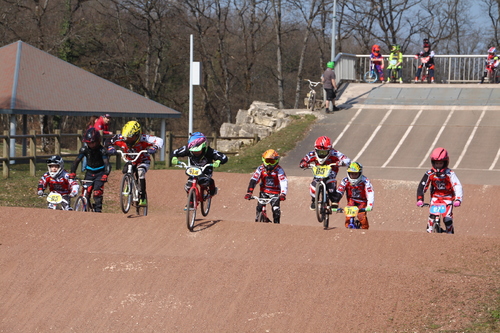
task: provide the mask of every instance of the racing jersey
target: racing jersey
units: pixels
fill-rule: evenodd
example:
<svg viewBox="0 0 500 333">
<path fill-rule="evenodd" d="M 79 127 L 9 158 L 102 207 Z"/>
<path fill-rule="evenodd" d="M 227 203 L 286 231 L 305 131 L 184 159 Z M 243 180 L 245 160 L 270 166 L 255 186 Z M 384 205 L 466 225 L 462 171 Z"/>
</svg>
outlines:
<svg viewBox="0 0 500 333">
<path fill-rule="evenodd" d="M 350 158 L 349 158 L 342 153 L 332 148 L 329 155 L 323 163 L 321 164 L 316 155 L 315 150 L 310 152 L 301 160 L 300 164 L 304 164 L 301 162 L 305 162 L 306 164 L 321 165 L 328 165 L 334 163 L 338 163 L 338 165 L 331 166 L 332 170 L 329 176 L 335 178 L 339 170 L 339 166 L 345 166 L 350 164 L 351 162 Z"/>
<path fill-rule="evenodd" d="M 260 182 L 260 192 L 272 194 L 280 194 L 287 195 L 288 181 L 286 175 L 282 167 L 278 165 L 270 171 L 267 170 L 264 165 L 260 165 L 256 170 L 253 175 L 249 183 L 248 192 L 254 189 L 257 183 Z"/>
<path fill-rule="evenodd" d="M 163 147 L 163 140 L 159 137 L 150 135 L 142 134 L 138 141 L 131 147 L 129 147 L 122 136 L 115 137 L 111 139 L 111 144 L 119 147 L 126 153 L 137 153 L 142 150 L 146 150 L 150 147 L 154 146 L 160 149 Z M 147 153 L 144 153 L 132 164 L 137 165 L 145 163 L 145 164 L 149 164 L 151 160 L 151 156 Z M 127 156 L 127 160 L 133 160 L 136 156 Z"/>
<path fill-rule="evenodd" d="M 438 173 L 431 169 L 425 173 L 417 189 L 417 201 L 424 201 L 424 193 L 430 188 L 431 197 L 437 197 L 446 200 L 463 200 L 463 191 L 461 183 L 455 173 L 451 169 L 447 168 L 442 172 Z"/>
<path fill-rule="evenodd" d="M 107 175 L 109 175 L 111 168 L 108 157 L 106 149 L 102 146 L 97 147 L 96 149 L 92 149 L 87 146 L 85 146 L 80 149 L 79 154 L 73 163 L 71 169 L 71 173 L 75 173 L 79 163 L 86 156 L 87 160 L 86 170 L 95 173 L 103 172 Z"/>
<path fill-rule="evenodd" d="M 351 184 L 348 177 L 343 178 L 337 188 L 337 191 L 340 195 L 340 199 L 346 192 L 347 200 L 347 204 L 351 206 L 360 206 L 361 208 L 365 208 L 369 206 L 373 208 L 374 200 L 374 194 L 373 187 L 369 179 L 362 174 L 360 181 L 355 185 Z"/>
<path fill-rule="evenodd" d="M 62 195 L 68 195 L 72 193 L 77 194 L 79 189 L 79 184 L 74 180 L 69 179 L 69 175 L 66 170 L 63 170 L 57 178 L 52 178 L 48 172 L 44 173 L 40 180 L 39 179 L 38 189 L 43 191 L 48 188 L 52 192 L 56 192 Z"/>
<path fill-rule="evenodd" d="M 212 164 L 215 160 L 219 160 L 220 164 L 224 164 L 228 161 L 228 157 L 224 154 L 210 147 L 210 146 L 206 148 L 206 152 L 200 156 L 196 156 L 190 152 L 187 146 L 182 146 L 172 152 L 172 156 L 179 157 L 189 157 L 190 164 L 199 167 L 203 167 L 207 164 Z M 211 175 L 213 172 L 213 167 L 206 167 L 203 173 L 206 175 Z"/>
<path fill-rule="evenodd" d="M 416 56 L 417 60 L 419 58 L 427 58 L 428 56 L 428 61 L 424 64 L 429 67 L 430 65 L 434 64 L 434 55 L 435 55 L 434 51 L 424 52 L 426 51 L 422 51 L 416 54 Z"/>
</svg>

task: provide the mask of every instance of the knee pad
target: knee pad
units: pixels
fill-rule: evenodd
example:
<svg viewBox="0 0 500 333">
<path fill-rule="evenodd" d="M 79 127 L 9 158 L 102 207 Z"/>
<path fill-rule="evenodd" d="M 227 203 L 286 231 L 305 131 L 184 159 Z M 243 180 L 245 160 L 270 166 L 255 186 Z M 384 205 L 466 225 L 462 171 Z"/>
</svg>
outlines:
<svg viewBox="0 0 500 333">
<path fill-rule="evenodd" d="M 141 179 L 145 179 L 146 169 L 142 167 L 139 167 L 137 170 L 138 174 L 138 178 Z"/>
</svg>

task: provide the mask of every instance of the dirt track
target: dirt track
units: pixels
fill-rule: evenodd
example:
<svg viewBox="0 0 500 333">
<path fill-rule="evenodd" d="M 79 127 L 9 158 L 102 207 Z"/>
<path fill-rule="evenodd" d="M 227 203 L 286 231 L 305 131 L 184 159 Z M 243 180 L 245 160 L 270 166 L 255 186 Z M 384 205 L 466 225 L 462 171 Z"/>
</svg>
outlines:
<svg viewBox="0 0 500 333">
<path fill-rule="evenodd" d="M 456 235 L 425 234 L 426 211 L 414 207 L 416 182 L 373 180 L 376 193 L 375 210 L 369 214 L 371 229 L 350 231 L 342 227 L 342 216 L 334 216 L 331 230 L 323 230 L 308 207 L 308 177 L 290 177 L 290 195 L 283 205 L 282 225 L 252 223 L 255 202 L 242 200 L 250 175 L 215 173 L 220 192 L 207 219 L 200 219 L 195 232 L 190 233 L 185 226 L 183 183 L 186 179 L 182 171 L 151 170 L 148 174 L 148 195 L 150 199 L 150 213 L 147 218 L 121 214 L 97 214 L 1 207 L 0 240 L 0 332 L 361 332 L 423 332 L 437 330 L 460 331 L 476 320 L 484 303 L 494 298 L 500 281 L 500 228 L 497 223 L 499 187 L 466 184 L 464 205 L 455 211 Z M 120 174 L 113 172 L 106 194 L 115 193 Z"/>
</svg>

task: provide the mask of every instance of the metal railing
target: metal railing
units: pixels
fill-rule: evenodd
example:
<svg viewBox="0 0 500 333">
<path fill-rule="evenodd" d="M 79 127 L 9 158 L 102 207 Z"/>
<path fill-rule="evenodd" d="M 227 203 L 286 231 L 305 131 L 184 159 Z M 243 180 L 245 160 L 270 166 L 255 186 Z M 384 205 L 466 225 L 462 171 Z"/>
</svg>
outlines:
<svg viewBox="0 0 500 333">
<path fill-rule="evenodd" d="M 435 81 L 442 83 L 479 83 L 484 73 L 485 65 L 486 55 L 434 55 L 435 69 Z M 369 55 L 360 55 L 341 53 L 335 59 L 336 63 L 335 68 L 338 83 L 347 82 L 363 82 L 363 76 L 369 70 L 370 62 Z M 413 82 L 420 62 L 414 55 L 403 55 L 404 59 L 402 69 L 404 82 Z M 387 75 L 387 62 L 388 54 L 384 56 L 386 66 L 383 74 Z"/>
</svg>

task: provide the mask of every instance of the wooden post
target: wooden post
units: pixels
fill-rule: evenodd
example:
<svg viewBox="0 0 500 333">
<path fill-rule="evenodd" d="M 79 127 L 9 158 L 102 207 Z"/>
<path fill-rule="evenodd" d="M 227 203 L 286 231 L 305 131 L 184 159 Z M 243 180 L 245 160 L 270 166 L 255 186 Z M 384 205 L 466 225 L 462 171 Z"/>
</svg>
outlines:
<svg viewBox="0 0 500 333">
<path fill-rule="evenodd" d="M 122 159 L 121 161 L 121 155 L 117 155 L 119 154 L 115 155 L 116 161 L 116 170 L 121 170 L 122 166 L 121 168 Z M 121 134 L 121 131 L 119 130 L 117 131 L 116 132 L 117 135 Z"/>
<path fill-rule="evenodd" d="M 151 161 L 150 165 L 151 169 L 155 169 L 155 155 L 157 154 L 152 154 L 151 157 Z M 154 136 L 155 134 L 155 133 L 153 130 L 151 133 L 150 131 L 150 135 Z"/>
<path fill-rule="evenodd" d="M 172 144 L 173 146 L 172 139 L 172 132 L 170 131 L 166 131 L 165 136 L 165 140 L 164 144 L 165 148 L 165 154 L 166 166 L 168 167 L 172 167 L 170 155 L 172 151 Z"/>
<path fill-rule="evenodd" d="M 61 133 L 60 129 L 57 129 L 53 131 L 56 134 L 54 148 L 54 154 L 57 155 L 61 156 Z"/>
<path fill-rule="evenodd" d="M 253 144 L 255 145 L 256 144 L 259 142 L 259 138 L 258 134 L 254 134 Z"/>
<path fill-rule="evenodd" d="M 212 145 L 211 145 L 213 149 L 217 150 L 217 142 L 218 138 L 217 136 L 217 132 L 213 132 L 212 134 L 213 138 L 213 142 Z"/>
<path fill-rule="evenodd" d="M 3 157 L 7 159 L 6 161 L 3 161 L 3 176 L 6 180 L 9 176 L 10 156 L 10 132 L 6 130 L 5 132 L 4 130 L 4 135 L 8 137 L 3 139 Z"/>
<path fill-rule="evenodd" d="M 31 130 L 30 133 L 31 136 L 29 140 L 29 144 L 30 156 L 32 157 L 30 160 L 30 172 L 31 176 L 35 177 L 36 175 L 36 130 Z"/>
</svg>

